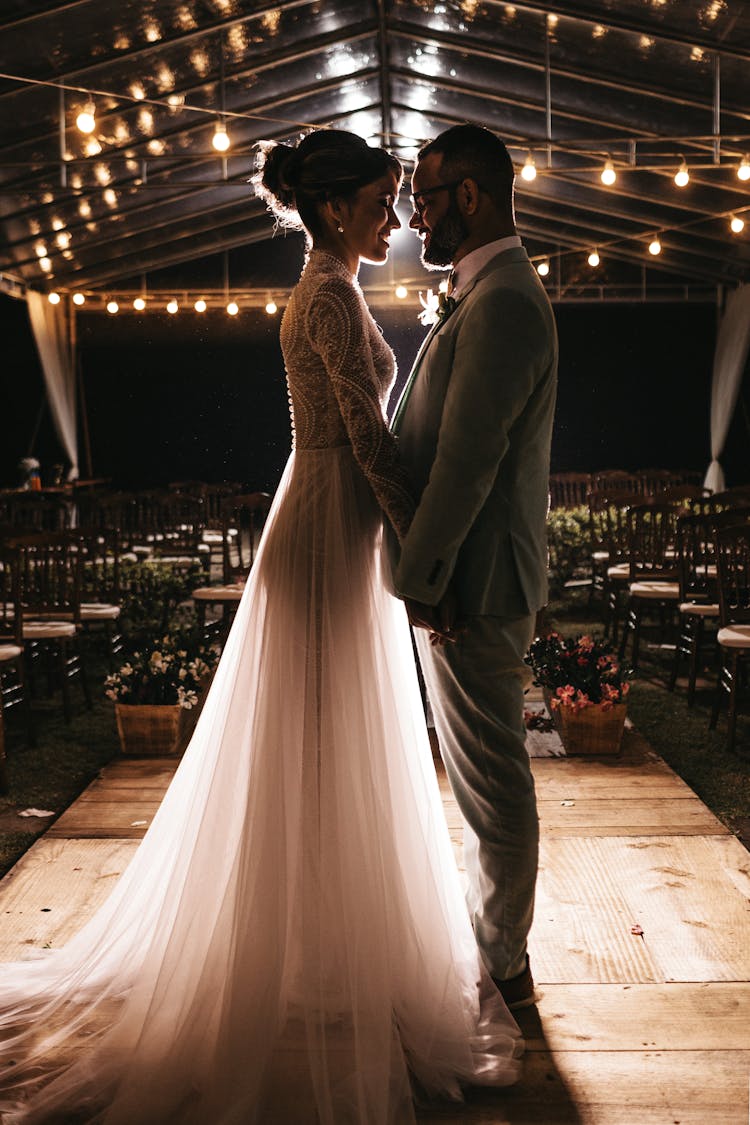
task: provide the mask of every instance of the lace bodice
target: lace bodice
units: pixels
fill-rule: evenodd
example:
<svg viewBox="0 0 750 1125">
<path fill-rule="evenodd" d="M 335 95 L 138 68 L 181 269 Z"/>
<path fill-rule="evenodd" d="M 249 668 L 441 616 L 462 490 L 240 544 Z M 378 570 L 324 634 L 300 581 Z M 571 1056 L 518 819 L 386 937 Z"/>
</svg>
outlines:
<svg viewBox="0 0 750 1125">
<path fill-rule="evenodd" d="M 300 451 L 330 448 L 349 444 L 377 499 L 401 539 L 406 532 L 415 508 L 408 478 L 398 461 L 396 440 L 388 430 L 384 410 L 395 376 L 395 358 L 370 314 L 358 283 L 341 260 L 324 252 L 313 250 L 285 311 L 281 327 L 281 342 L 286 369 L 295 449 Z"/>
</svg>

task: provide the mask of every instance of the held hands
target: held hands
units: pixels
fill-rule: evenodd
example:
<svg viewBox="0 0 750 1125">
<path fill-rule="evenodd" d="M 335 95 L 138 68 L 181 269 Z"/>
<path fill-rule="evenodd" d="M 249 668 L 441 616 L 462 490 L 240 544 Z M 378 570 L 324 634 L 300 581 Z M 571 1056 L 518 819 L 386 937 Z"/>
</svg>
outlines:
<svg viewBox="0 0 750 1125">
<path fill-rule="evenodd" d="M 427 629 L 430 633 L 430 640 L 433 645 L 442 645 L 448 643 L 454 643 L 463 631 L 463 627 L 458 620 L 458 601 L 454 590 L 450 585 L 440 602 L 434 606 L 406 598 L 405 603 L 409 619 L 413 627 Z"/>
</svg>

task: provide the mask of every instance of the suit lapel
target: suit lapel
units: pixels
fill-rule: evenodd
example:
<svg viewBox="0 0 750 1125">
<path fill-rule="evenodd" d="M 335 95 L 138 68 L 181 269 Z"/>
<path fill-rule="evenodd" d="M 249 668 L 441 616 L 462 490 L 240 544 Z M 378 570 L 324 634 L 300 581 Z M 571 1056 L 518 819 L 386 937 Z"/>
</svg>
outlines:
<svg viewBox="0 0 750 1125">
<path fill-rule="evenodd" d="M 450 317 L 445 317 L 433 324 L 430 331 L 424 339 L 416 356 L 408 379 L 396 407 L 391 425 L 391 431 L 395 434 L 399 433 L 400 426 L 406 407 L 423 359 L 432 340 Z M 454 316 L 457 310 L 476 283 L 479 278 L 474 278 L 465 288 L 450 315 Z"/>
</svg>

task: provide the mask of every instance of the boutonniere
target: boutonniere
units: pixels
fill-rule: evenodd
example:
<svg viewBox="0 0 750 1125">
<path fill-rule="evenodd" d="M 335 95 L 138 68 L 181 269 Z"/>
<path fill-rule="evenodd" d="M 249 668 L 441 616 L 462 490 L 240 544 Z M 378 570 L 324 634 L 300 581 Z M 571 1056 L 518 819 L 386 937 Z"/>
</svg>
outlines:
<svg viewBox="0 0 750 1125">
<path fill-rule="evenodd" d="M 425 326 L 432 326 L 446 319 L 455 309 L 457 303 L 454 298 L 441 291 L 437 293 L 430 289 L 425 296 L 420 292 L 419 297 L 422 307 L 422 311 L 419 315 L 420 322 Z"/>
</svg>

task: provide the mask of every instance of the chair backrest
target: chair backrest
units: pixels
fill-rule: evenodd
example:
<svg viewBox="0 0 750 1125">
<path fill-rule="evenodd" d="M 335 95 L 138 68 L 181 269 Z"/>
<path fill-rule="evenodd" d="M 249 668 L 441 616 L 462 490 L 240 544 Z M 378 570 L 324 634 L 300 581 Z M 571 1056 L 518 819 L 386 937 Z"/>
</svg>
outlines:
<svg viewBox="0 0 750 1125">
<path fill-rule="evenodd" d="M 716 528 L 715 536 L 720 616 L 721 626 L 750 623 L 750 522 L 738 525 L 720 526 Z"/>
<path fill-rule="evenodd" d="M 81 597 L 83 601 L 115 603 L 119 602 L 122 594 L 120 564 L 121 558 L 120 539 L 118 531 L 105 529 L 97 532 L 85 531 L 80 532 L 80 542 L 83 555 L 81 582 Z"/>
<path fill-rule="evenodd" d="M 572 508 L 586 505 L 592 482 L 590 473 L 565 472 L 551 474 L 549 479 L 551 508 Z"/>
<path fill-rule="evenodd" d="M 708 604 L 716 603 L 717 598 L 716 557 L 714 537 L 714 524 L 710 515 L 702 514 L 686 514 L 678 519 L 676 531 L 676 544 L 681 601 Z"/>
<path fill-rule="evenodd" d="M 637 495 L 641 494 L 643 489 L 643 481 L 637 473 L 621 470 L 601 470 L 592 474 L 592 485 L 594 490 L 607 490 L 627 493 Z"/>
<path fill-rule="evenodd" d="M 20 535 L 9 540 L 9 546 L 17 552 L 19 565 L 20 601 L 23 614 L 28 617 L 50 618 L 62 615 L 76 623 L 80 621 L 81 584 L 84 553 L 81 548 L 78 534 L 73 532 L 41 533 Z"/>
<path fill-rule="evenodd" d="M 7 643 L 23 644 L 23 616 L 21 611 L 20 576 L 20 558 L 18 550 L 4 537 L 0 542 L 0 641 Z"/>
<path fill-rule="evenodd" d="M 223 578 L 226 583 L 234 582 L 248 575 L 253 563 L 255 554 L 256 538 L 262 519 L 270 508 L 271 498 L 269 494 L 261 492 L 233 495 L 225 498 L 222 504 L 222 544 Z"/>
<path fill-rule="evenodd" d="M 628 539 L 628 557 L 631 581 L 655 579 L 677 578 L 677 566 L 674 554 L 676 542 L 676 529 L 680 512 L 674 505 L 651 502 L 632 506 L 627 513 Z"/>
</svg>

